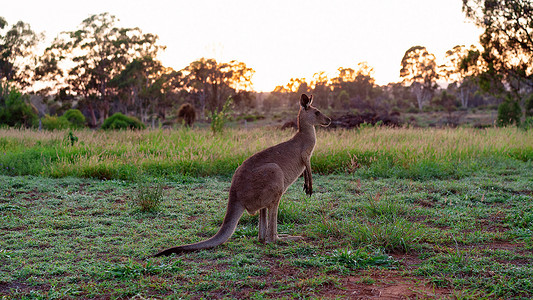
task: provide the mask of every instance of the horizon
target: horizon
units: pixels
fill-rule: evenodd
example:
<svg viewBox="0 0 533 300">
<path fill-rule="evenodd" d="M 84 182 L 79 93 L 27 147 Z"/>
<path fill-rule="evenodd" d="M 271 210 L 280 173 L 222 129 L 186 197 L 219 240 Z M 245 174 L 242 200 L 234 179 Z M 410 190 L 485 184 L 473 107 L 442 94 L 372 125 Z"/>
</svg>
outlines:
<svg viewBox="0 0 533 300">
<path fill-rule="evenodd" d="M 376 84 L 383 85 L 400 81 L 399 73 L 401 60 L 406 50 L 415 45 L 424 46 L 440 60 L 448 50 L 457 45 L 477 44 L 481 30 L 464 18 L 460 0 L 449 1 L 443 0 L 433 1 L 413 0 L 398 2 L 391 0 L 368 3 L 361 1 L 299 1 L 259 3 L 244 1 L 217 1 L 207 0 L 191 2 L 183 1 L 153 1 L 147 10 L 144 1 L 93 1 L 91 6 L 73 6 L 65 0 L 32 3 L 33 10 L 27 10 L 28 3 L 10 2 L 4 6 L 2 15 L 11 25 L 20 20 L 30 25 L 36 33 L 44 32 L 46 37 L 43 43 L 46 47 L 61 31 L 72 31 L 78 28 L 82 21 L 92 15 L 107 12 L 118 17 L 118 27 L 138 27 L 145 33 L 152 33 L 159 36 L 159 43 L 167 48 L 158 57 L 165 66 L 180 70 L 201 57 L 213 58 L 220 62 L 240 61 L 256 71 L 252 79 L 253 89 L 258 92 L 270 92 L 277 86 L 287 84 L 291 78 L 312 78 L 313 74 L 324 71 L 331 77 L 339 67 L 356 69 L 358 63 L 365 62 L 374 69 Z"/>
</svg>

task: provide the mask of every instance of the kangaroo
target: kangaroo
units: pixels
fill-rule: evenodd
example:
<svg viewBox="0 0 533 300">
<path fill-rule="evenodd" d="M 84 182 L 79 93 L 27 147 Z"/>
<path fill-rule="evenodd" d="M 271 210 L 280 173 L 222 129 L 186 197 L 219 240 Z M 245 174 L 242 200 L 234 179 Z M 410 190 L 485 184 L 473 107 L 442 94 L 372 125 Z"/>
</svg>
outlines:
<svg viewBox="0 0 533 300">
<path fill-rule="evenodd" d="M 155 256 L 165 256 L 174 253 L 179 253 L 215 247 L 225 242 L 232 236 L 241 217 L 245 210 L 253 216 L 259 211 L 259 229 L 258 238 L 261 243 L 270 243 L 282 240 L 298 240 L 303 238 L 299 236 L 277 235 L 277 216 L 280 199 L 290 185 L 296 181 L 299 176 L 303 174 L 304 180 L 303 191 L 311 197 L 313 191 L 310 159 L 316 143 L 316 136 L 315 125 L 328 126 L 332 120 L 323 114 L 315 107 L 311 106 L 313 97 L 302 94 L 300 101 L 301 106 L 298 115 L 298 131 L 290 140 L 271 147 L 257 153 L 247 159 L 238 167 L 233 176 L 229 194 L 229 199 L 225 217 L 219 230 L 213 237 L 197 243 L 174 247 L 159 252 Z"/>
</svg>

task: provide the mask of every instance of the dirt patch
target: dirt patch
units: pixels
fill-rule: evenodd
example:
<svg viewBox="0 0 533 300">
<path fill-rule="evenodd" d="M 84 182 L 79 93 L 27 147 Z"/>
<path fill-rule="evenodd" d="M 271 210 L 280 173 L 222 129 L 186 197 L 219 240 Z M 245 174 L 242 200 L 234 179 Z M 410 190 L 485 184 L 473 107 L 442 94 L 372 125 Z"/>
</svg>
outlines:
<svg viewBox="0 0 533 300">
<path fill-rule="evenodd" d="M 0 283 L 0 295 L 3 293 L 8 293 L 15 290 L 23 290 L 28 288 L 28 286 L 26 283 L 18 282 L 14 281 L 16 282 L 6 283 Z"/>
<path fill-rule="evenodd" d="M 437 288 L 420 278 L 403 276 L 400 271 L 382 270 L 367 270 L 356 276 L 351 276 L 342 280 L 342 285 L 340 290 L 333 290 L 326 293 L 328 297 L 344 296 L 353 299 L 428 299 L 443 298 L 451 294 L 450 290 L 441 288 Z"/>
</svg>

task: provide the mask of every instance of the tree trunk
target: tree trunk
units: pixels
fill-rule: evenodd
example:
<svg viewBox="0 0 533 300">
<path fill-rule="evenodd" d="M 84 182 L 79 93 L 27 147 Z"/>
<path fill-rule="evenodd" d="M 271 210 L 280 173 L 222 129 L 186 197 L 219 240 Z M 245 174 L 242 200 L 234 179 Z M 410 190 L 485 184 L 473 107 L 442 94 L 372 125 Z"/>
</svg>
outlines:
<svg viewBox="0 0 533 300">
<path fill-rule="evenodd" d="M 96 119 L 95 110 L 91 101 L 89 101 L 87 107 L 88 107 L 91 119 L 91 124 L 90 124 L 92 128 L 96 127 L 97 121 Z"/>
</svg>

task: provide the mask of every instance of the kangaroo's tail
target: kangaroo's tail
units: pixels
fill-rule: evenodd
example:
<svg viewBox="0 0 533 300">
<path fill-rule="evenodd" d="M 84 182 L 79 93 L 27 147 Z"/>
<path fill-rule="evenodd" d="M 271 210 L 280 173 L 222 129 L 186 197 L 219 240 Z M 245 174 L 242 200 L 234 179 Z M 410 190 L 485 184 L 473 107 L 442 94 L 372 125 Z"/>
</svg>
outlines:
<svg viewBox="0 0 533 300">
<path fill-rule="evenodd" d="M 232 236 L 241 217 L 245 209 L 243 205 L 238 202 L 230 201 L 228 204 L 227 210 L 222 224 L 218 232 L 212 237 L 206 240 L 197 243 L 180 246 L 169 248 L 160 252 L 155 255 L 155 257 L 172 255 L 170 254 L 174 253 L 180 253 L 187 252 L 204 249 L 212 248 L 221 244 L 225 242 Z"/>
</svg>

